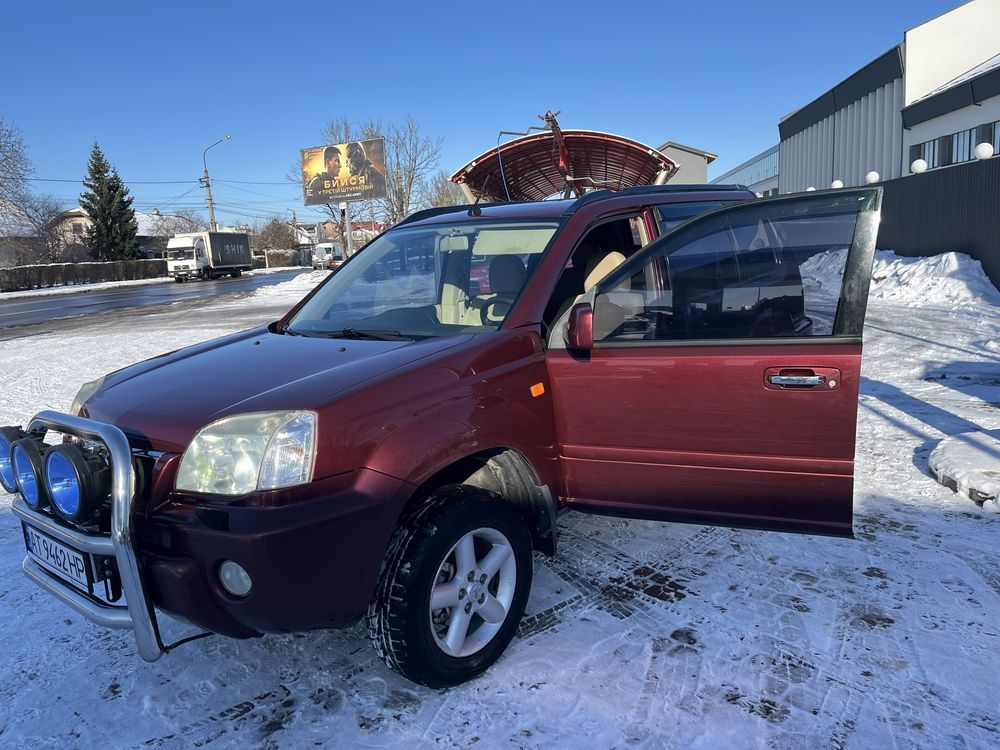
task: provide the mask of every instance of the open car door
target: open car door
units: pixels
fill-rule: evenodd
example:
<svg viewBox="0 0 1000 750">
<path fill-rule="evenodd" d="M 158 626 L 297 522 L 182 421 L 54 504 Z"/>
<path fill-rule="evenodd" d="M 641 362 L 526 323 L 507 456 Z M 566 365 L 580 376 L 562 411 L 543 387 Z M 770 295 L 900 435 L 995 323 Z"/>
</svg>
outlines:
<svg viewBox="0 0 1000 750">
<path fill-rule="evenodd" d="M 555 325 L 546 354 L 569 500 L 576 507 L 648 517 L 841 535 L 852 533 L 854 451 L 863 326 L 879 215 L 880 188 L 819 192 L 735 203 L 695 217 L 639 252 L 608 275 L 578 303 L 570 315 L 571 337 L 564 326 Z"/>
</svg>

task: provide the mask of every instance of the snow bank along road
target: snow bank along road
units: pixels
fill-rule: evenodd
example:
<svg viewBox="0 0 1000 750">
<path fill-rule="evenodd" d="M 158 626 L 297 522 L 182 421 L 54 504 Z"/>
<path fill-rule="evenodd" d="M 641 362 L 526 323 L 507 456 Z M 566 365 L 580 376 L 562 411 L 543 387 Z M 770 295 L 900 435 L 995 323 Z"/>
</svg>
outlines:
<svg viewBox="0 0 1000 750">
<path fill-rule="evenodd" d="M 6 495 L 0 497 L 0 744 L 7 748 L 78 747 L 532 747 L 865 748 L 873 747 L 982 748 L 1000 745 L 1000 516 L 960 498 L 927 476 L 926 455 L 947 434 L 1000 426 L 1000 307 L 974 293 L 941 301 L 922 291 L 923 301 L 874 295 L 869 311 L 859 425 L 854 541 L 567 514 L 560 522 L 560 554 L 554 561 L 537 556 L 534 590 L 518 637 L 501 661 L 480 680 L 442 693 L 412 686 L 378 664 L 362 629 L 237 641 L 217 637 L 196 641 L 150 665 L 135 657 L 131 633 L 93 627 L 19 574 L 23 543 Z M 294 281 L 192 311 L 182 307 L 129 316 L 127 328 L 103 315 L 59 332 L 0 342 L 0 424 L 23 422 L 40 408 L 66 409 L 80 382 L 151 355 L 275 317 L 318 278 L 307 273 Z M 173 640 L 191 631 L 168 621 L 165 636 Z"/>
</svg>

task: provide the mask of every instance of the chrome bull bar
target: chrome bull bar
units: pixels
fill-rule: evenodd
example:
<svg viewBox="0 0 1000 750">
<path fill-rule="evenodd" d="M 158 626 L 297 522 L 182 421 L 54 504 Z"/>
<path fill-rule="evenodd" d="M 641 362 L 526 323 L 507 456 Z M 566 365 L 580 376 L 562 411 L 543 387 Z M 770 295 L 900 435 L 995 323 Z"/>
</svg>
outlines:
<svg viewBox="0 0 1000 750">
<path fill-rule="evenodd" d="M 28 425 L 27 432 L 38 437 L 51 430 L 101 442 L 109 451 L 112 475 L 111 490 L 111 535 L 90 534 L 63 526 L 44 514 L 31 510 L 20 496 L 12 503 L 12 510 L 18 518 L 69 546 L 90 554 L 112 556 L 116 559 L 126 605 L 115 605 L 102 602 L 50 575 L 28 555 L 23 559 L 22 569 L 29 578 L 85 617 L 100 625 L 111 628 L 131 628 L 134 632 L 138 653 L 145 661 L 156 661 L 165 651 L 160 636 L 154 608 L 145 585 L 135 547 L 133 521 L 135 506 L 135 485 L 132 463 L 132 452 L 125 434 L 115 426 L 76 416 L 43 410 Z"/>
</svg>

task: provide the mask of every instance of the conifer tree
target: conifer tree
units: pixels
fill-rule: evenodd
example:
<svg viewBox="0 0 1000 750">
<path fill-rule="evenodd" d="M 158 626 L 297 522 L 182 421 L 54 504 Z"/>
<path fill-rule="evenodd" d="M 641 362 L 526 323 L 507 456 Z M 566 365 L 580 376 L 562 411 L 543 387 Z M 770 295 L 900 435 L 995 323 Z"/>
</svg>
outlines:
<svg viewBox="0 0 1000 750">
<path fill-rule="evenodd" d="M 90 254 L 94 259 L 103 261 L 132 259 L 140 256 L 137 235 L 138 228 L 129 192 L 116 171 L 109 163 L 95 141 L 88 164 L 88 174 L 83 183 L 87 190 L 80 195 L 80 203 L 89 216 L 92 222 L 86 233 L 84 240 Z"/>
</svg>

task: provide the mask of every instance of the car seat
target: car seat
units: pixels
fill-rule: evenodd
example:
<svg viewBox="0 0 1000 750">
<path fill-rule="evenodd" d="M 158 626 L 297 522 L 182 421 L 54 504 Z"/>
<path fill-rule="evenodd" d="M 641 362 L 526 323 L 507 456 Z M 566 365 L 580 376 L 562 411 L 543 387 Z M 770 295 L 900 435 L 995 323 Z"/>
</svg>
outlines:
<svg viewBox="0 0 1000 750">
<path fill-rule="evenodd" d="M 491 293 L 476 296 L 469 300 L 469 312 L 466 323 L 472 325 L 482 325 L 503 321 L 528 277 L 524 262 L 517 255 L 501 255 L 494 258 L 489 267 L 489 282 Z"/>
</svg>

